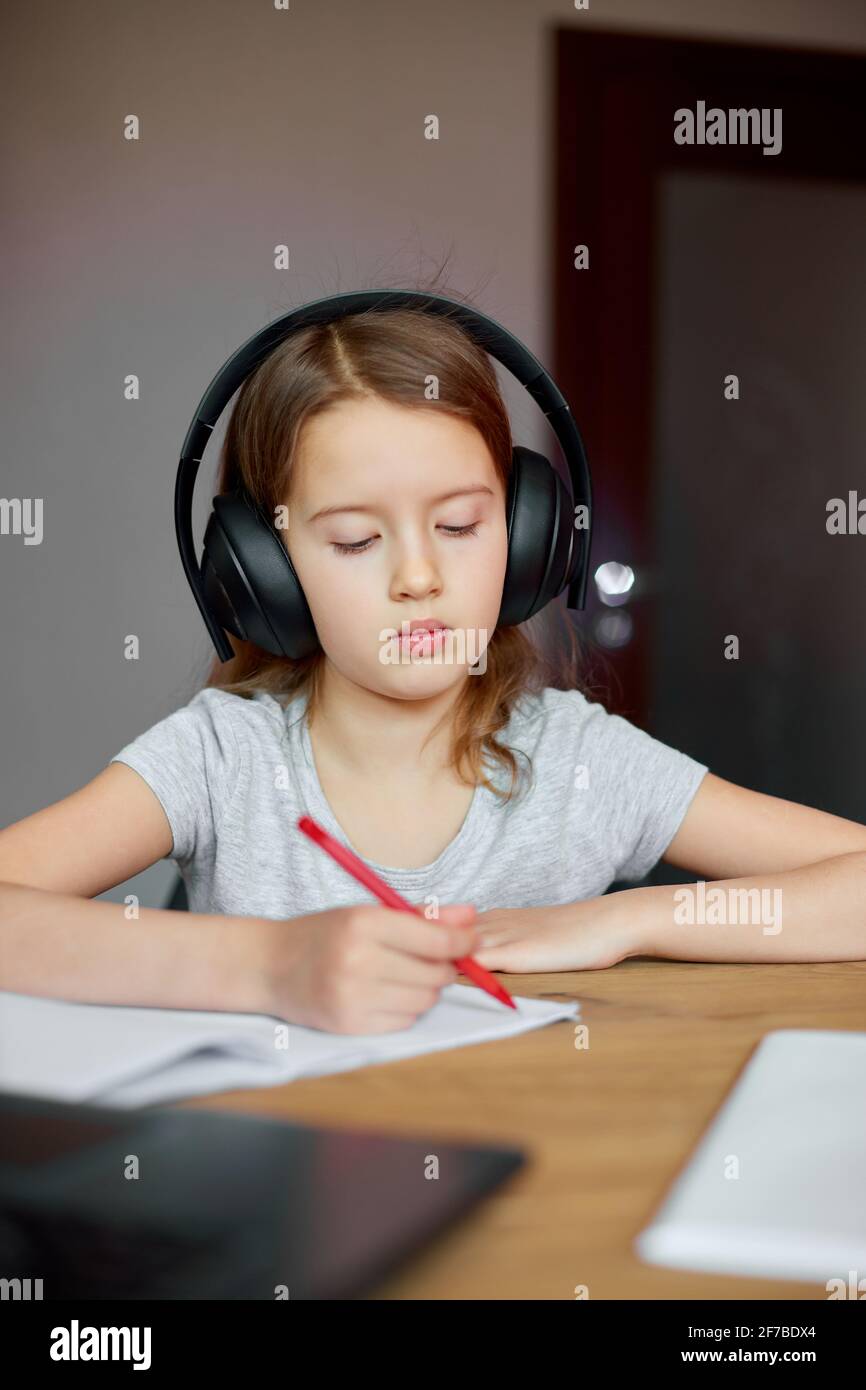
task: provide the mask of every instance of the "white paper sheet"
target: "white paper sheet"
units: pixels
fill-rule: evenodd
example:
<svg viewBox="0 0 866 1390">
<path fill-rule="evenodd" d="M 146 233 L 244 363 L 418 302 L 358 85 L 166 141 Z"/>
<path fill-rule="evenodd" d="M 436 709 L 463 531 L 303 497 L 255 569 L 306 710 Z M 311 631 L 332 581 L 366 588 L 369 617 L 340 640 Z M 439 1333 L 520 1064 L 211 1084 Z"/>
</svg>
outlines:
<svg viewBox="0 0 866 1390">
<path fill-rule="evenodd" d="M 444 987 L 436 1005 L 406 1030 L 370 1035 L 340 1035 L 307 1028 L 263 1015 L 80 1004 L 0 991 L 0 1090 L 68 1101 L 88 1101 L 120 1108 L 162 1103 L 183 1097 L 233 1089 L 279 1085 L 296 1079 L 350 1070 L 367 1065 L 513 1036 L 578 1014 L 580 1005 L 515 996 L 516 1012 L 476 987 L 455 984 Z"/>
<path fill-rule="evenodd" d="M 766 1034 L 650 1226 L 634 1242 L 639 1255 L 651 1263 L 706 1272 L 818 1281 L 866 1279 L 866 1032 L 782 1029 Z"/>
</svg>

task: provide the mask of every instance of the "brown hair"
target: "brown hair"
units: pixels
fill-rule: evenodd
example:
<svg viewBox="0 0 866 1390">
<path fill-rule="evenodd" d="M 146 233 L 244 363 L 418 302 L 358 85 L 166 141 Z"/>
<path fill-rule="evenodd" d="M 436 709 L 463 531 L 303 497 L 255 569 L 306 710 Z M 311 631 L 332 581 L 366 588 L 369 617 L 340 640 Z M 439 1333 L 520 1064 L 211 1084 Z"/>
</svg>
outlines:
<svg viewBox="0 0 866 1390">
<path fill-rule="evenodd" d="M 512 464 L 510 423 L 490 358 L 450 317 L 425 312 L 423 306 L 356 313 L 335 322 L 304 327 L 278 346 L 243 383 L 230 417 L 219 461 L 217 491 L 223 494 L 240 483 L 269 517 L 286 498 L 299 435 L 305 422 L 337 401 L 374 395 L 394 404 L 446 411 L 471 421 L 486 442 L 506 494 Z M 451 762 L 460 779 L 470 785 L 481 783 L 507 802 L 520 782 L 515 752 L 496 740 L 517 701 L 546 687 L 579 688 L 580 657 L 574 628 L 565 620 L 567 655 L 548 656 L 541 632 L 552 605 L 525 624 L 495 630 L 488 644 L 484 675 L 468 677 L 453 710 Z M 205 684 L 247 697 L 263 689 L 285 704 L 296 693 L 306 691 L 308 716 L 314 715 L 319 696 L 323 651 L 299 660 L 276 656 L 229 634 L 236 655 L 227 664 L 215 659 Z M 507 792 L 495 787 L 484 773 L 485 756 L 511 774 Z M 425 380 L 432 372 L 439 380 L 439 399 L 432 404 L 423 398 Z"/>
</svg>

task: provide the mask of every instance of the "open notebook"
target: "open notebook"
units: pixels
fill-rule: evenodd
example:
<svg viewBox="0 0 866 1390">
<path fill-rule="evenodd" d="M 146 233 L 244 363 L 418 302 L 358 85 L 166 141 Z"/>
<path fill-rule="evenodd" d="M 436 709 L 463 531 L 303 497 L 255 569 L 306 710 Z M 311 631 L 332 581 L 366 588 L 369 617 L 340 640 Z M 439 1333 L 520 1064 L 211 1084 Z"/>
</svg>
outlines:
<svg viewBox="0 0 866 1390">
<path fill-rule="evenodd" d="M 647 1262 L 699 1271 L 819 1281 L 838 1297 L 858 1296 L 838 1291 L 866 1277 L 866 1032 L 782 1029 L 765 1035 L 652 1223 L 637 1237 L 636 1250 Z"/>
<path fill-rule="evenodd" d="M 262 1015 L 81 1004 L 0 991 L 0 1091 L 126 1108 L 231 1089 L 279 1085 L 290 1081 L 517 1035 L 578 1014 L 578 1002 L 561 1003 L 516 996 L 514 1011 L 476 987 L 454 984 L 444 987 L 437 1003 L 410 1028 L 397 1032 L 367 1035 L 331 1034 Z"/>
</svg>

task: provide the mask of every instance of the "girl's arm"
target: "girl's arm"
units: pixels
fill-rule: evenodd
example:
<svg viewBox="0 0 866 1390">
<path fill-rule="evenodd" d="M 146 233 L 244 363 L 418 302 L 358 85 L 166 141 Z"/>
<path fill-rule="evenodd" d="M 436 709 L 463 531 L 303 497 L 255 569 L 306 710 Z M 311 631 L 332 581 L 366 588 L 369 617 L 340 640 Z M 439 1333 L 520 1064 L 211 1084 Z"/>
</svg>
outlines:
<svg viewBox="0 0 866 1390">
<path fill-rule="evenodd" d="M 757 961 L 790 962 L 866 960 L 866 851 L 856 851 L 781 872 L 677 886 L 666 885 L 623 890 L 596 900 L 612 932 L 628 942 L 623 955 L 649 955 L 681 960 L 742 962 Z M 573 904 L 578 913 L 585 904 Z"/>
<path fill-rule="evenodd" d="M 0 831 L 0 990 L 91 1002 L 215 1010 L 260 1011 L 266 998 L 266 958 L 272 926 L 266 919 L 183 913 L 158 909 L 135 909 L 131 906 L 89 900 L 170 854 L 174 842 L 163 807 L 142 777 L 122 763 L 112 763 L 82 789 Z"/>
<path fill-rule="evenodd" d="M 866 849 L 866 826 L 803 805 L 750 790 L 707 772 L 678 831 L 664 855 L 664 861 L 707 879 L 721 879 L 748 874 L 764 874 L 782 871 Z"/>
<path fill-rule="evenodd" d="M 0 990 L 63 999 L 75 1002 L 223 1011 L 264 1012 L 270 997 L 268 975 L 273 923 L 265 919 L 188 913 L 162 909 L 139 909 L 136 920 L 127 920 L 125 905 L 87 899 L 15 883 L 0 882 Z"/>
<path fill-rule="evenodd" d="M 496 909 L 478 915 L 486 939 L 474 957 L 488 969 L 524 972 L 605 968 L 630 956 L 646 955 L 693 961 L 788 962 L 866 960 L 866 826 L 804 806 L 743 788 L 707 773 L 664 857 L 667 862 L 700 876 L 699 884 L 634 888 L 560 906 L 531 909 Z"/>
<path fill-rule="evenodd" d="M 688 961 L 789 962 L 866 960 L 866 851 L 858 851 L 786 871 L 695 884 L 640 887 L 562 905 L 533 908 L 495 909 L 478 914 L 477 923 L 483 934 L 473 957 L 487 969 L 523 973 L 604 969 L 632 956 L 647 955 Z"/>
<path fill-rule="evenodd" d="M 666 887 L 630 890 L 608 896 L 626 899 L 619 906 L 622 913 L 632 912 L 643 953 L 689 960 L 762 961 L 866 960 L 866 826 L 800 804 L 750 790 L 707 773 L 664 860 L 714 882 L 687 886 L 687 891 Z"/>
</svg>

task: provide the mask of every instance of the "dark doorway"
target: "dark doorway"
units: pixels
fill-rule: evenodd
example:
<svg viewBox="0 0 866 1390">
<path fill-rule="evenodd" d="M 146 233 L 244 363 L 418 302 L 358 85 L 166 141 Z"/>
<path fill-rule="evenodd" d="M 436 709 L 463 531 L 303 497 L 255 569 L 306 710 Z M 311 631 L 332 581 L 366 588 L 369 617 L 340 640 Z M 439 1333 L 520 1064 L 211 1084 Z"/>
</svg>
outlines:
<svg viewBox="0 0 866 1390">
<path fill-rule="evenodd" d="M 866 367 L 866 59 L 856 56 L 711 42 L 568 30 L 555 32 L 556 98 L 554 265 L 555 371 L 582 431 L 593 472 L 595 513 L 593 568 L 609 559 L 633 566 L 638 581 L 627 606 L 632 637 L 607 654 L 613 677 L 603 702 L 658 737 L 705 762 L 722 777 L 863 822 L 866 818 L 866 534 L 828 535 L 826 509 L 831 498 L 865 498 Z M 710 108 L 781 110 L 781 149 L 765 155 L 761 144 L 677 144 L 674 112 Z M 590 269 L 573 269 L 573 247 L 588 245 Z M 725 377 L 738 376 L 740 399 L 724 399 Z M 740 638 L 739 660 L 724 657 L 729 635 Z M 590 624 L 604 609 L 594 596 Z"/>
</svg>

